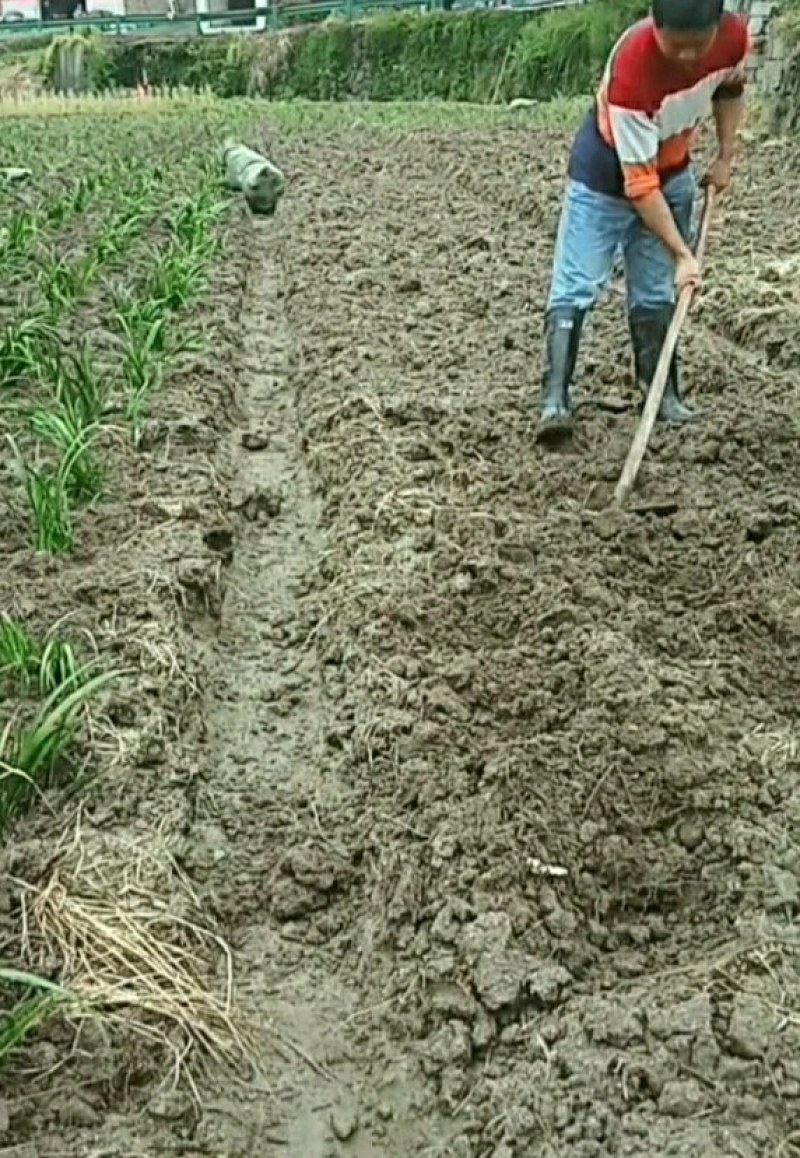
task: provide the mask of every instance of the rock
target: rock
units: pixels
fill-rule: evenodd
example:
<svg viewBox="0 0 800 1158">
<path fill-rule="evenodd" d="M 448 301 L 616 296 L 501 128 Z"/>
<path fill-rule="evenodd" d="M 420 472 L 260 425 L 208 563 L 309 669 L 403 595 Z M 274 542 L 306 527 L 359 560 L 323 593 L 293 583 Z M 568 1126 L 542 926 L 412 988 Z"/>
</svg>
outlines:
<svg viewBox="0 0 800 1158">
<path fill-rule="evenodd" d="M 584 1019 L 584 1028 L 592 1041 L 618 1048 L 624 1048 L 642 1040 L 643 1032 L 639 1019 L 633 1010 L 605 1001 L 598 1001 Z"/>
<path fill-rule="evenodd" d="M 464 930 L 461 943 L 466 956 L 474 964 L 483 953 L 505 949 L 512 937 L 512 923 L 508 914 L 498 911 L 491 911 L 480 915 Z"/>
<path fill-rule="evenodd" d="M 96 1126 L 101 1119 L 100 1115 L 89 1103 L 79 1096 L 71 1096 L 63 1101 L 58 1107 L 57 1118 L 61 1126 L 88 1127 Z"/>
<path fill-rule="evenodd" d="M 478 1007 L 473 997 L 459 985 L 445 981 L 433 983 L 430 992 L 430 1003 L 433 1010 L 445 1016 L 470 1021 L 476 1014 Z"/>
<path fill-rule="evenodd" d="M 577 919 L 573 913 L 559 906 L 555 908 L 544 917 L 544 925 L 551 935 L 561 940 L 568 940 L 573 937 L 577 929 Z"/>
<path fill-rule="evenodd" d="M 763 1114 L 763 1104 L 761 1099 L 752 1094 L 745 1093 L 736 1096 L 736 1110 L 738 1117 L 755 1121 L 759 1120 Z"/>
<path fill-rule="evenodd" d="M 678 826 L 676 833 L 677 839 L 687 850 L 692 851 L 696 849 L 702 844 L 705 837 L 705 833 L 704 826 L 697 820 L 689 819 L 681 822 Z"/>
<path fill-rule="evenodd" d="M 461 944 L 465 955 L 474 969 L 474 983 L 480 998 L 488 1010 L 495 1011 L 515 1003 L 520 996 L 530 970 L 529 964 L 521 954 L 507 947 L 512 937 L 512 923 L 507 913 L 492 911 L 481 915 L 463 930 Z"/>
<path fill-rule="evenodd" d="M 164 1121 L 171 1121 L 175 1122 L 191 1117 L 193 1110 L 193 1104 L 190 1097 L 185 1093 L 179 1090 L 173 1090 L 157 1094 L 148 1105 L 147 1111 L 150 1116 Z"/>
<path fill-rule="evenodd" d="M 472 1050 L 470 1033 L 467 1027 L 460 1021 L 450 1021 L 430 1037 L 426 1046 L 426 1055 L 433 1061 L 442 1065 L 450 1065 L 457 1062 L 465 1062 L 470 1059 Z"/>
<path fill-rule="evenodd" d="M 330 1119 L 331 1129 L 338 1140 L 344 1142 L 351 1138 L 356 1133 L 359 1124 L 357 1112 L 354 1107 L 342 1104 L 333 1108 Z"/>
<path fill-rule="evenodd" d="M 693 1079 L 684 1081 L 674 1080 L 665 1082 L 658 1100 L 658 1109 L 661 1114 L 679 1118 L 688 1118 L 697 1113 L 703 1106 L 705 1102 L 705 1092 L 699 1082 Z"/>
<path fill-rule="evenodd" d="M 10 1117 L 7 1100 L 0 1098 L 0 1137 L 9 1132 L 10 1124 Z"/>
<path fill-rule="evenodd" d="M 795 908 L 800 900 L 800 886 L 794 873 L 776 866 L 768 866 L 766 870 L 767 886 L 766 906 L 770 909 Z"/>
<path fill-rule="evenodd" d="M 711 1003 L 708 994 L 700 994 L 677 1005 L 653 1011 L 648 1016 L 649 1029 L 657 1037 L 667 1038 L 673 1035 L 685 1035 L 696 1036 L 710 1030 L 711 1022 Z"/>
<path fill-rule="evenodd" d="M 478 1013 L 475 1019 L 472 1030 L 472 1041 L 473 1045 L 476 1050 L 484 1050 L 491 1044 L 495 1037 L 497 1032 L 495 1022 L 486 1011 L 483 1007 L 479 1007 Z"/>
<path fill-rule="evenodd" d="M 536 967 L 533 973 L 529 975 L 528 984 L 528 990 L 532 1001 L 542 1009 L 552 1009 L 561 1002 L 564 989 L 571 984 L 572 977 L 569 971 L 563 966 L 548 963 Z"/>
<path fill-rule="evenodd" d="M 727 1042 L 730 1052 L 739 1057 L 747 1059 L 754 1059 L 762 1057 L 767 1048 L 772 1017 L 769 1010 L 761 1000 L 751 994 L 739 993 L 735 998 L 728 1029 Z"/>
<path fill-rule="evenodd" d="M 261 430 L 250 430 L 243 433 L 241 437 L 241 444 L 243 448 L 252 451 L 256 451 L 264 449 L 269 446 L 270 438 L 269 432 Z"/>
<path fill-rule="evenodd" d="M 514 1153 L 510 1146 L 504 1143 L 501 1143 L 492 1151 L 491 1158 L 514 1158 Z"/>
<path fill-rule="evenodd" d="M 477 991 L 482 1002 L 489 1011 L 494 1012 L 515 1004 L 519 999 L 528 974 L 528 964 L 519 953 L 499 951 L 495 953 L 488 952 L 482 956 L 475 970 L 474 980 Z"/>
</svg>

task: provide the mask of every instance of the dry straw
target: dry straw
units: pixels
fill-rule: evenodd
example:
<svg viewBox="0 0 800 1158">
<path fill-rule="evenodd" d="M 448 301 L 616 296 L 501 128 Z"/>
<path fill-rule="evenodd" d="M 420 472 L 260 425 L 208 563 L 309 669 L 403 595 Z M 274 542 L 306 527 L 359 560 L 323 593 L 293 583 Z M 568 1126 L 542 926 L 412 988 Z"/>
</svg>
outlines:
<svg viewBox="0 0 800 1158">
<path fill-rule="evenodd" d="M 82 1014 L 97 1017 L 111 1028 L 123 1028 L 169 1049 L 174 1057 L 174 1083 L 186 1078 L 196 1097 L 195 1077 L 209 1061 L 235 1072 L 250 1064 L 254 1055 L 253 1041 L 234 1013 L 232 955 L 224 939 L 204 926 L 199 899 L 163 841 L 149 834 L 144 848 L 132 837 L 112 837 L 84 828 L 80 809 L 72 830 L 57 847 L 47 867 L 45 883 L 16 882 L 21 891 L 23 911 L 23 957 L 31 968 L 53 972 L 54 965 L 60 982 L 78 1001 Z M 216 988 L 211 980 L 212 961 L 224 962 L 224 981 Z"/>
</svg>

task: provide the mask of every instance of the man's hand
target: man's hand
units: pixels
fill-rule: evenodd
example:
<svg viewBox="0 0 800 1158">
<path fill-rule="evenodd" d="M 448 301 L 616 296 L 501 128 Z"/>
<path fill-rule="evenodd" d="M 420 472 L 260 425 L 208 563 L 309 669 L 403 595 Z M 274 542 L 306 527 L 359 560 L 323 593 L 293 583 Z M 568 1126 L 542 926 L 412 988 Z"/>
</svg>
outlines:
<svg viewBox="0 0 800 1158">
<path fill-rule="evenodd" d="M 722 194 L 729 186 L 731 179 L 731 161 L 721 156 L 717 156 L 708 169 L 703 179 L 702 185 L 711 187 L 717 195 Z"/>
<path fill-rule="evenodd" d="M 699 286 L 701 279 L 701 271 L 697 260 L 692 252 L 688 251 L 677 259 L 675 277 L 676 286 L 679 292 L 689 286 L 695 287 Z"/>
</svg>

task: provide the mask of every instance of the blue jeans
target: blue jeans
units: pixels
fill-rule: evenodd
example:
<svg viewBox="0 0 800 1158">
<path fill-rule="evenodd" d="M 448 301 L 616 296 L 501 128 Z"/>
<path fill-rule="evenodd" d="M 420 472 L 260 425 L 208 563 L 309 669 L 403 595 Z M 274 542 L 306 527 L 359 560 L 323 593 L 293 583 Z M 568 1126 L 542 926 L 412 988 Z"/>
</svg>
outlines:
<svg viewBox="0 0 800 1158">
<path fill-rule="evenodd" d="M 548 307 L 569 307 L 587 310 L 593 306 L 613 273 L 618 253 L 622 251 L 627 287 L 628 308 L 660 306 L 675 301 L 675 259 L 662 241 L 644 226 L 636 210 L 628 200 L 593 191 L 583 184 L 569 180 L 558 229 Z M 662 190 L 685 240 L 690 239 L 696 180 L 688 167 L 665 183 Z"/>
</svg>

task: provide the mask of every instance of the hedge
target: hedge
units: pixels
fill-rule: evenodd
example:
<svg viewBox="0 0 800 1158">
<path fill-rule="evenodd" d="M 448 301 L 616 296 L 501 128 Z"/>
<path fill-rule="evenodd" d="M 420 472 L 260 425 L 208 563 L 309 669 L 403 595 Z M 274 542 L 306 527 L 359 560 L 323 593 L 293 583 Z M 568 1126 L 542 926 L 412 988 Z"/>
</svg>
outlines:
<svg viewBox="0 0 800 1158">
<path fill-rule="evenodd" d="M 506 100 L 518 96 L 540 99 L 588 93 L 597 84 L 606 56 L 624 27 L 647 12 L 647 0 L 591 0 L 587 4 L 538 14 L 503 10 L 426 14 L 391 12 L 360 22 L 331 19 L 321 24 L 271 34 L 112 41 L 88 33 L 86 61 L 94 87 L 133 86 L 145 76 L 151 84 L 207 88 L 222 96 L 260 95 L 271 98 L 409 100 L 434 98 L 481 103 L 496 98 Z M 58 43 L 54 42 L 45 58 L 45 77 L 52 79 Z"/>
</svg>

